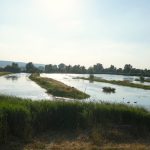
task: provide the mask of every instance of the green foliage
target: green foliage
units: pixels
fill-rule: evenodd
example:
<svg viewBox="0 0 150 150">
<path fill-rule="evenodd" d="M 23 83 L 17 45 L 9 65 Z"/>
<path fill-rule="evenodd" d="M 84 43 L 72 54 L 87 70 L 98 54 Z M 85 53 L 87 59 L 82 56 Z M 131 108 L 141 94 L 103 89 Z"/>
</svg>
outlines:
<svg viewBox="0 0 150 150">
<path fill-rule="evenodd" d="M 66 65 L 63 63 L 62 63 L 58 65 L 48 64 L 50 65 L 45 65 L 45 73 L 71 73 L 86 74 L 84 73 L 91 74 L 110 74 L 127 75 L 138 76 L 142 75 L 145 76 L 149 76 L 150 78 L 150 70 L 146 69 L 142 70 L 143 69 L 139 69 L 133 68 L 131 64 L 125 64 L 124 68 L 117 68 L 113 65 L 110 65 L 110 67 L 106 68 L 105 69 L 101 63 L 98 63 L 94 65 L 89 67 L 90 68 L 85 68 L 85 66 L 76 65 L 72 66 L 70 65 Z"/>
<path fill-rule="evenodd" d="M 29 78 L 34 81 L 42 87 L 46 89 L 48 93 L 49 93 L 55 96 L 70 98 L 79 99 L 84 99 L 89 97 L 89 95 L 87 95 L 87 94 L 80 91 L 73 87 L 68 86 L 63 83 L 50 78 L 44 78 L 39 76 L 39 74 L 32 74 Z"/>
<path fill-rule="evenodd" d="M 4 69 L 4 71 L 9 72 L 15 73 L 19 73 L 21 70 L 18 65 L 17 63 L 12 63 L 12 65 L 7 65 Z"/>
<path fill-rule="evenodd" d="M 115 93 L 116 89 L 115 88 L 107 87 L 103 87 L 103 92 L 108 93 Z"/>
<path fill-rule="evenodd" d="M 133 127 L 138 130 L 138 135 L 144 128 L 148 133 L 150 130 L 150 113 L 143 108 L 133 107 L 121 104 L 97 103 L 93 103 L 89 102 L 89 103 L 75 101 L 71 102 L 59 101 L 32 101 L 28 99 L 15 98 L 15 97 L 0 96 L 0 143 L 4 143 L 8 141 L 10 136 L 14 136 L 26 140 L 35 134 L 48 130 L 56 129 L 57 131 L 67 129 L 67 130 L 78 129 L 84 129 L 91 128 L 95 126 L 104 125 L 104 126 L 113 124 L 114 125 L 129 125 Z"/>
<path fill-rule="evenodd" d="M 26 72 L 29 73 L 36 73 L 40 72 L 40 70 L 34 66 L 35 65 L 31 62 L 30 62 L 26 64 Z"/>
<path fill-rule="evenodd" d="M 43 72 L 48 73 L 69 73 L 86 74 L 112 74 L 123 75 L 140 76 L 145 76 L 150 77 L 150 70 L 146 69 L 141 69 L 133 68 L 131 64 L 125 64 L 124 68 L 117 68 L 113 65 L 110 65 L 110 67 L 106 68 L 103 67 L 103 64 L 99 63 L 93 65 L 88 68 L 84 67 L 86 66 L 76 65 L 65 65 L 64 63 L 58 64 L 60 65 L 48 64 L 44 66 L 46 67 L 39 66 L 41 67 L 36 68 L 32 62 L 30 62 L 26 64 L 26 68 L 24 71 L 24 72 L 31 73 Z M 3 68 L 0 67 L 0 72 L 6 71 L 9 72 L 15 72 L 13 73 L 22 72 L 20 71 L 24 68 L 20 68 L 17 63 L 12 63 L 12 65 L 9 65 Z"/>
</svg>

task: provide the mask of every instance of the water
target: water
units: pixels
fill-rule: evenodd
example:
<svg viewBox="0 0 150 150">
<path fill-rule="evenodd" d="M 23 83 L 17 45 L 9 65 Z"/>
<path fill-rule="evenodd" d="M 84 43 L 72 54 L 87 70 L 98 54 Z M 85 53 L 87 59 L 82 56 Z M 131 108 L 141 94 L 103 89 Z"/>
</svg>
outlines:
<svg viewBox="0 0 150 150">
<path fill-rule="evenodd" d="M 43 89 L 35 83 L 28 78 L 29 74 L 21 73 L 20 74 L 16 74 L 3 76 L 0 77 L 0 94 L 6 95 L 10 95 L 19 97 L 24 98 L 30 98 L 34 100 L 47 99 L 52 99 L 52 96 L 47 94 L 45 89 Z"/>
<path fill-rule="evenodd" d="M 74 79 L 72 78 L 79 77 L 88 77 L 89 75 L 70 74 L 41 74 L 42 77 L 49 77 L 55 79 L 64 83 L 70 86 L 72 86 L 84 92 L 88 93 L 91 97 L 85 101 L 96 101 L 98 102 L 103 101 L 124 103 L 132 105 L 144 106 L 146 108 L 150 110 L 150 90 L 146 90 L 142 89 L 128 87 L 115 85 L 107 83 L 96 82 L 90 83 L 89 81 L 80 79 Z M 135 78 L 136 77 L 127 76 L 109 75 L 96 75 L 94 76 L 101 77 L 104 79 L 113 80 L 122 80 L 126 79 L 127 81 L 127 78 L 131 80 L 131 78 Z M 102 91 L 102 88 L 108 86 L 116 89 L 116 93 L 107 94 Z"/>
<path fill-rule="evenodd" d="M 72 86 L 84 92 L 88 93 L 91 97 L 83 101 L 93 101 L 100 102 L 102 101 L 122 103 L 128 104 L 126 103 L 129 102 L 129 105 L 133 105 L 142 106 L 150 110 L 150 90 L 146 90 L 128 87 L 115 85 L 107 83 L 105 83 L 95 82 L 91 83 L 88 81 L 80 79 L 74 79 L 72 78 L 79 77 L 87 77 L 90 75 L 68 74 L 44 74 L 44 73 L 40 75 L 43 77 L 47 77 L 55 79 L 64 83 L 70 86 Z M 28 78 L 29 74 L 21 73 L 19 74 L 15 74 L 10 76 L 4 76 L 0 77 L 0 94 L 9 95 L 25 98 L 30 98 L 34 100 L 39 100 L 44 99 L 53 100 L 56 98 L 51 95 L 47 94 L 45 89 L 43 89 L 34 82 L 32 81 Z M 137 77 L 127 76 L 109 75 L 105 75 L 104 74 L 100 75 L 96 75 L 94 76 L 100 77 L 104 79 L 111 80 L 128 80 L 133 81 Z M 102 88 L 108 86 L 116 89 L 116 93 L 107 94 L 102 91 Z"/>
</svg>

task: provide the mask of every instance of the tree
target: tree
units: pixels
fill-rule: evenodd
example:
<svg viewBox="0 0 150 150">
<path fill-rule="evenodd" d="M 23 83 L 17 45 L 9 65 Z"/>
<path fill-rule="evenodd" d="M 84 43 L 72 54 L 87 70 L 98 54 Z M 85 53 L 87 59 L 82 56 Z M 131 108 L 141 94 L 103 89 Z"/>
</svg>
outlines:
<svg viewBox="0 0 150 150">
<path fill-rule="evenodd" d="M 117 70 L 115 66 L 113 65 L 111 65 L 108 69 L 110 74 L 111 73 L 116 73 L 116 69 Z"/>
<path fill-rule="evenodd" d="M 126 74 L 130 74 L 132 69 L 132 65 L 128 64 L 127 63 L 124 67 L 124 73 Z"/>
<path fill-rule="evenodd" d="M 36 73 L 40 71 L 34 66 L 32 62 L 30 62 L 26 64 L 26 72 L 29 73 Z"/>
<path fill-rule="evenodd" d="M 122 68 L 118 68 L 117 70 L 117 74 L 122 74 L 123 70 Z"/>
<path fill-rule="evenodd" d="M 50 65 L 45 65 L 45 72 L 48 73 L 52 73 L 53 71 L 52 64 L 48 64 Z"/>
<path fill-rule="evenodd" d="M 66 65 L 63 63 L 62 63 L 58 65 L 58 68 L 59 72 L 64 73 L 66 72 Z"/>
<path fill-rule="evenodd" d="M 97 73 L 102 73 L 103 69 L 104 69 L 102 64 L 98 63 L 97 64 L 93 66 L 93 72 L 99 74 Z"/>
<path fill-rule="evenodd" d="M 4 71 L 15 73 L 19 73 L 21 70 L 18 65 L 17 63 L 12 63 L 11 67 L 10 65 L 7 65 L 4 69 Z"/>
<path fill-rule="evenodd" d="M 89 67 L 88 69 L 88 73 L 91 74 L 95 73 L 94 72 L 93 67 Z"/>
</svg>

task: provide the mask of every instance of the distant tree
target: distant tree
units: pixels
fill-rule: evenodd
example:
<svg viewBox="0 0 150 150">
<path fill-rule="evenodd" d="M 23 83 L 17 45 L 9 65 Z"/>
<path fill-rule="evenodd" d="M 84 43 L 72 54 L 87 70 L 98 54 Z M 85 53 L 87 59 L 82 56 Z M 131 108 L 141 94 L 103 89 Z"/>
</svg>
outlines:
<svg viewBox="0 0 150 150">
<path fill-rule="evenodd" d="M 117 74 L 122 74 L 123 73 L 123 69 L 122 68 L 118 68 L 117 70 Z"/>
<path fill-rule="evenodd" d="M 43 66 L 39 66 L 37 69 L 41 72 L 44 72 L 45 68 Z"/>
<path fill-rule="evenodd" d="M 116 73 L 117 70 L 115 66 L 113 65 L 112 65 L 108 68 L 110 74 L 111 73 Z"/>
<path fill-rule="evenodd" d="M 3 72 L 4 70 L 5 69 L 0 67 L 0 72 Z"/>
<path fill-rule="evenodd" d="M 84 66 L 76 65 L 73 66 L 69 65 L 68 66 L 63 63 L 59 64 L 58 66 L 56 65 L 48 64 L 50 65 L 45 65 L 45 67 L 44 71 L 47 73 L 75 73 L 82 74 L 86 73 L 91 74 L 98 74 L 102 73 L 111 74 L 109 73 L 114 74 L 123 74 L 127 75 L 148 76 L 150 77 L 150 70 L 146 69 L 142 70 L 143 69 L 137 69 L 132 67 L 132 65 L 128 64 L 125 65 L 124 68 L 119 68 L 117 69 L 114 65 L 110 65 L 110 67 L 108 68 L 104 68 L 102 64 L 100 63 L 98 63 L 92 66 L 87 69 Z"/>
<path fill-rule="evenodd" d="M 73 66 L 69 65 L 67 66 L 66 67 L 66 72 L 68 73 L 72 73 L 72 67 Z"/>
<path fill-rule="evenodd" d="M 91 74 L 95 73 L 94 72 L 93 67 L 89 67 L 88 69 L 88 73 Z"/>
<path fill-rule="evenodd" d="M 132 69 L 132 65 L 128 64 L 127 63 L 124 67 L 124 73 L 126 74 L 130 74 Z"/>
<path fill-rule="evenodd" d="M 7 65 L 4 69 L 4 71 L 15 73 L 19 73 L 21 70 L 18 65 L 17 63 L 12 63 L 12 65 Z"/>
<path fill-rule="evenodd" d="M 57 65 L 53 65 L 52 68 L 54 73 L 55 71 L 55 73 L 58 72 L 58 68 Z"/>
<path fill-rule="evenodd" d="M 93 72 L 99 74 L 97 73 L 102 73 L 103 69 L 104 69 L 102 64 L 98 63 L 97 64 L 93 66 Z"/>
<path fill-rule="evenodd" d="M 85 67 L 83 66 L 81 66 L 80 69 L 82 74 L 88 73 L 87 72 L 87 71 Z"/>
<path fill-rule="evenodd" d="M 26 64 L 26 72 L 29 73 L 34 73 L 41 72 L 32 64 L 34 63 L 30 62 Z"/>
<path fill-rule="evenodd" d="M 59 72 L 64 73 L 66 72 L 66 65 L 64 63 L 60 63 L 58 66 L 58 68 Z"/>
<path fill-rule="evenodd" d="M 52 73 L 53 72 L 53 68 L 52 64 L 48 64 L 50 65 L 45 65 L 45 72 L 48 73 Z"/>
</svg>

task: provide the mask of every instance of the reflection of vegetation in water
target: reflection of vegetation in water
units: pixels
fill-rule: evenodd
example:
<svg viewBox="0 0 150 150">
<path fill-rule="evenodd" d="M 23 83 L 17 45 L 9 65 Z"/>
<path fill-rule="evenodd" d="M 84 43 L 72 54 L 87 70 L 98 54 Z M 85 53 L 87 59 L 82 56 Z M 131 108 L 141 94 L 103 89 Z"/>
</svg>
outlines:
<svg viewBox="0 0 150 150">
<path fill-rule="evenodd" d="M 20 139 L 26 140 L 30 138 L 34 133 L 38 134 L 44 131 L 50 130 L 54 130 L 59 131 L 64 130 L 71 131 L 77 129 L 83 130 L 87 129 L 88 131 L 93 128 L 102 129 L 107 133 L 107 131 L 112 131 L 112 127 L 116 127 L 117 131 L 120 131 L 121 128 L 126 129 L 126 132 L 130 135 L 134 134 L 134 137 L 140 136 L 143 134 L 147 135 L 150 130 L 150 113 L 142 108 L 134 107 L 121 104 L 98 103 L 86 102 L 72 101 L 68 102 L 62 101 L 33 101 L 14 97 L 0 96 L 0 143 L 5 143 L 9 141 L 9 137 L 17 137 Z M 124 138 L 124 136 L 120 134 L 120 138 Z M 96 140 L 96 137 L 92 137 Z"/>
<path fill-rule="evenodd" d="M 92 74 L 90 74 L 89 77 L 89 81 L 92 83 L 94 79 L 94 75 Z"/>
<path fill-rule="evenodd" d="M 115 93 L 116 91 L 116 89 L 115 88 L 107 87 L 103 87 L 103 92 L 106 93 Z"/>
<path fill-rule="evenodd" d="M 4 77 L 8 80 L 18 80 L 19 77 L 16 75 L 9 75 Z"/>
<path fill-rule="evenodd" d="M 73 87 L 68 86 L 61 82 L 53 79 L 49 78 L 40 77 L 39 74 L 32 74 L 29 78 L 34 81 L 42 87 L 46 89 L 48 93 L 49 93 L 55 96 L 70 98 L 79 99 L 85 99 L 90 97 L 89 95 Z"/>
<path fill-rule="evenodd" d="M 133 82 L 133 78 L 131 78 L 127 77 L 129 78 L 124 78 L 123 81 L 129 82 Z"/>
<path fill-rule="evenodd" d="M 139 76 L 141 77 L 135 79 L 135 81 L 140 81 L 142 83 L 146 82 L 150 82 L 150 78 L 144 78 L 143 76 Z"/>
</svg>

